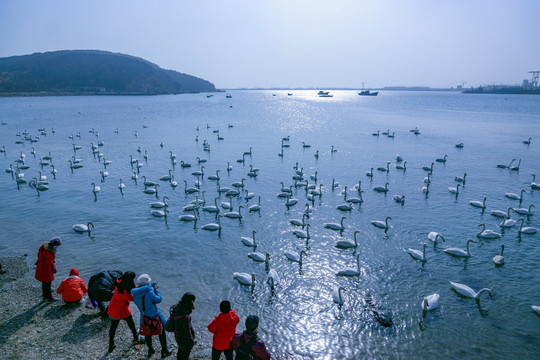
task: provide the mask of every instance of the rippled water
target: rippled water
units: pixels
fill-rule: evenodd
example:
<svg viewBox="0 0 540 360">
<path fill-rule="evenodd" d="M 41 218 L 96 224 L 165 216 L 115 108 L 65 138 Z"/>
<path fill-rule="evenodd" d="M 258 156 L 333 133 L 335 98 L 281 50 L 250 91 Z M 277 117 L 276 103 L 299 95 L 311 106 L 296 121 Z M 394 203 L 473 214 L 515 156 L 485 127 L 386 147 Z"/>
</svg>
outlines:
<svg viewBox="0 0 540 360">
<path fill-rule="evenodd" d="M 540 340 L 540 319 L 529 307 L 539 303 L 540 280 L 536 265 L 540 254 L 540 234 L 519 236 L 516 228 L 501 230 L 489 210 L 516 207 L 520 201 L 507 199 L 503 194 L 524 189 L 522 207 L 538 204 L 539 192 L 531 189 L 531 173 L 540 174 L 540 103 L 535 96 L 466 95 L 446 92 L 383 92 L 377 97 L 357 97 L 356 92 L 334 91 L 334 98 L 317 98 L 315 91 L 275 92 L 234 90 L 231 100 L 220 93 L 209 99 L 204 94 L 146 97 L 55 97 L 0 99 L 0 147 L 4 144 L 7 154 L 0 154 L 0 165 L 5 169 L 23 154 L 29 169 L 22 171 L 28 181 L 39 174 L 39 158 L 51 152 L 58 174 L 54 180 L 48 166 L 41 169 L 50 182 L 50 190 L 40 194 L 25 184 L 18 187 L 9 173 L 1 172 L 0 189 L 2 195 L 0 248 L 5 255 L 28 253 L 32 264 L 39 245 L 56 233 L 65 240 L 57 255 L 60 278 L 75 266 L 85 278 L 106 268 L 148 273 L 161 284 L 165 309 L 177 301 L 186 290 L 197 294 L 194 323 L 201 341 L 211 343 L 205 326 L 218 311 L 220 300 L 229 298 L 243 319 L 252 312 L 261 316 L 260 333 L 276 358 L 402 358 L 464 357 L 536 357 Z M 201 211 L 198 224 L 179 222 L 183 206 L 196 198 L 184 193 L 183 181 L 194 187 L 197 157 L 207 159 L 201 187 L 209 204 L 218 196 L 216 182 L 206 179 L 220 169 L 221 187 L 245 178 L 246 189 L 256 194 L 254 199 L 233 198 L 233 207 L 252 205 L 261 196 L 261 214 L 244 211 L 242 221 L 223 218 L 221 233 L 204 231 L 201 226 L 216 220 L 212 214 Z M 304 188 L 292 188 L 299 203 L 287 209 L 284 200 L 277 198 L 282 182 L 290 187 L 296 162 L 308 177 L 316 172 L 323 196 L 313 202 L 309 242 L 296 238 L 288 219 L 302 217 L 307 200 Z M 267 285 L 265 266 L 246 257 L 251 248 L 241 245 L 240 236 L 250 236 L 255 228 L 259 251 L 271 254 L 270 267 L 276 269 L 282 279 L 274 294 Z M 168 219 L 152 217 L 149 205 L 157 196 L 143 194 L 142 176 L 160 183 L 158 197 L 169 196 Z M 449 281 L 464 283 L 476 290 L 491 287 L 493 298 L 483 295 L 479 303 L 452 292 Z M 359 196 L 352 188 L 361 181 L 364 202 L 345 214 L 335 208 L 344 202 L 341 193 L 346 184 L 349 197 Z M 475 238 L 470 259 L 452 258 L 442 251 L 445 247 L 465 247 L 467 238 Z M 423 297 L 436 292 L 441 295 L 439 309 L 423 315 L 420 306 Z M 233 272 L 256 273 L 256 284 L 253 292 L 233 280 Z M 359 253 L 361 276 L 348 279 L 334 274 L 344 266 L 354 266 Z M 477 240 L 478 223 L 503 234 L 502 239 Z M 340 250 L 334 246 L 338 239 L 351 239 L 358 229 L 358 250 Z M 332 299 L 332 288 L 337 285 L 345 287 L 345 303 L 340 311 Z M 94 222 L 94 238 L 72 231 L 72 224 Z M 421 249 L 425 242 L 428 261 L 423 264 L 409 257 L 407 248 Z M 38 128 L 47 129 L 37 142 L 17 144 L 19 131 L 39 136 Z M 427 172 L 421 168 L 435 163 L 428 197 L 421 191 Z M 286 251 L 307 251 L 302 267 L 283 256 Z M 92 154 L 91 143 L 105 142 L 99 149 L 111 163 L 105 170 L 102 161 Z M 133 182 L 130 155 L 143 162 L 138 183 Z M 504 242 L 506 265 L 496 268 L 491 260 Z M 448 191 L 465 172 L 468 180 L 457 197 Z M 520 172 L 497 168 L 496 164 L 508 164 L 513 158 L 521 159 Z M 382 220 L 391 215 L 390 228 L 386 233 L 370 224 L 372 220 Z M 343 215 L 346 229 L 341 233 L 324 228 L 324 223 L 339 222 Z M 447 242 L 435 245 L 426 238 L 430 231 L 442 232 Z M 468 205 L 470 200 L 481 200 L 487 196 L 486 211 Z M 68 160 L 81 157 L 84 167 L 70 171 Z M 168 174 L 170 168 L 179 187 L 157 179 Z M 407 161 L 406 172 L 395 169 L 397 154 Z M 540 227 L 537 214 L 525 219 L 525 226 Z M 282 137 L 290 136 L 290 145 L 279 158 Z M 257 178 L 247 176 L 250 164 L 260 169 Z M 389 130 L 396 137 L 372 136 L 372 132 Z M 388 182 L 388 195 L 371 190 Z M 406 195 L 404 206 L 393 201 L 394 194 Z M 375 170 L 391 161 L 389 174 Z M 177 155 L 178 164 L 173 168 L 169 151 Z M 94 199 L 91 182 L 102 188 Z M 194 164 L 186 170 L 179 167 L 180 160 Z M 251 148 L 244 165 L 236 161 Z M 121 177 L 126 186 L 122 195 L 117 187 Z M 70 134 L 82 149 L 74 152 Z M 385 319 L 394 322 L 390 328 L 380 325 Z M 210 143 L 210 152 L 203 151 L 203 141 Z M 433 161 L 447 154 L 446 164 Z M 373 181 L 364 175 L 374 167 Z M 332 179 L 341 184 L 333 192 Z M 109 174 L 102 183 L 101 169 Z M 409 132 L 417 126 L 421 135 Z M 532 136 L 531 145 L 521 143 Z M 227 174 L 227 161 L 234 168 Z M 217 204 L 228 200 L 222 195 Z"/>
</svg>

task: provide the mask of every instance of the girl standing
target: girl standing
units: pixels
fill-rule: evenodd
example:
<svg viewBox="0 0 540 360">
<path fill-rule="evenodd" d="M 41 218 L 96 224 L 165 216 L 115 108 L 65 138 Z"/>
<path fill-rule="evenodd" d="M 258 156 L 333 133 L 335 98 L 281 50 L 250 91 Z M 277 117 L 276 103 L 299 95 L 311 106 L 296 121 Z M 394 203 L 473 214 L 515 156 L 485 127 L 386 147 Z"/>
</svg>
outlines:
<svg viewBox="0 0 540 360">
<path fill-rule="evenodd" d="M 194 309 L 194 302 L 197 297 L 193 294 L 187 291 L 178 303 L 172 307 L 171 312 L 173 319 L 175 337 L 178 347 L 177 360 L 188 360 L 191 350 L 196 343 L 194 330 L 191 323 L 191 319 L 190 315 Z"/>
<path fill-rule="evenodd" d="M 54 279 L 54 275 L 57 271 L 55 261 L 55 256 L 57 249 L 62 243 L 61 237 L 56 236 L 42 244 L 38 251 L 38 259 L 36 265 L 35 278 L 42 283 L 42 290 L 43 298 L 50 301 L 55 301 L 59 299 L 52 296 L 51 284 Z"/>
</svg>

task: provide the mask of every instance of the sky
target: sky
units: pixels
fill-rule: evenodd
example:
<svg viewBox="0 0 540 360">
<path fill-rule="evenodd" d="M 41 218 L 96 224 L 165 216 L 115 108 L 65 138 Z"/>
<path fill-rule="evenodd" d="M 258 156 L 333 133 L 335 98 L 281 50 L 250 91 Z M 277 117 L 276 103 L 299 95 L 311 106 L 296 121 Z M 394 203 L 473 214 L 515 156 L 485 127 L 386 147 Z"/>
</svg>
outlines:
<svg viewBox="0 0 540 360">
<path fill-rule="evenodd" d="M 94 49 L 127 54 L 143 58 L 160 66 L 206 79 L 220 89 L 233 88 L 281 87 L 288 88 L 361 88 L 363 81 L 367 89 L 391 86 L 467 87 L 494 84 L 518 84 L 531 77 L 530 70 L 540 70 L 540 0 L 215 0 L 166 0 L 152 1 L 130 0 L 94 0 L 90 1 L 58 0 L 0 0 L 0 57 L 4 57 L 59 50 Z"/>
</svg>

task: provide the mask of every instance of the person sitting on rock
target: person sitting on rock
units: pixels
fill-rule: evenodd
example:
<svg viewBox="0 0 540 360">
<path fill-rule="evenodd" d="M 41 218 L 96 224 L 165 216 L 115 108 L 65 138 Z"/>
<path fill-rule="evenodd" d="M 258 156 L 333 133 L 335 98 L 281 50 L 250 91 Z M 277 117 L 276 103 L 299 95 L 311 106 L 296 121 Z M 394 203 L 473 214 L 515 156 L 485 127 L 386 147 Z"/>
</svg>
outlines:
<svg viewBox="0 0 540 360">
<path fill-rule="evenodd" d="M 83 279 L 79 277 L 79 272 L 74 268 L 72 268 L 67 278 L 63 280 L 59 286 L 56 291 L 58 294 L 62 294 L 62 298 L 64 302 L 69 303 L 80 303 L 84 294 L 88 292 L 88 290 L 85 284 Z"/>
</svg>

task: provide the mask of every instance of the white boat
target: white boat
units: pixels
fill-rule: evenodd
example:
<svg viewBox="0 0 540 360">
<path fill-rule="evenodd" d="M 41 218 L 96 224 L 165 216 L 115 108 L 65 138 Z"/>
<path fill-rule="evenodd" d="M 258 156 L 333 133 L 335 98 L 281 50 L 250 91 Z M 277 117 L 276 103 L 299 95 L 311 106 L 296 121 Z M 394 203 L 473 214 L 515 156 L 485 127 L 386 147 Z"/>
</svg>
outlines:
<svg viewBox="0 0 540 360">
<path fill-rule="evenodd" d="M 321 90 L 321 91 L 318 92 L 318 96 L 321 97 L 333 97 L 333 95 L 329 94 L 329 91 L 325 91 L 327 92 Z"/>
</svg>

